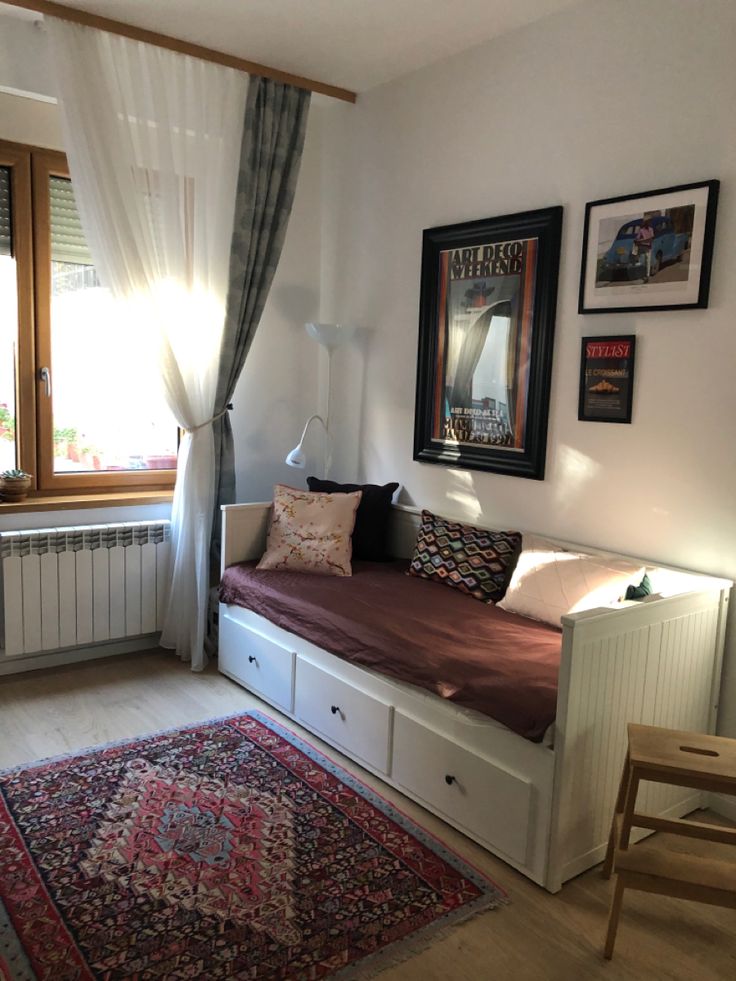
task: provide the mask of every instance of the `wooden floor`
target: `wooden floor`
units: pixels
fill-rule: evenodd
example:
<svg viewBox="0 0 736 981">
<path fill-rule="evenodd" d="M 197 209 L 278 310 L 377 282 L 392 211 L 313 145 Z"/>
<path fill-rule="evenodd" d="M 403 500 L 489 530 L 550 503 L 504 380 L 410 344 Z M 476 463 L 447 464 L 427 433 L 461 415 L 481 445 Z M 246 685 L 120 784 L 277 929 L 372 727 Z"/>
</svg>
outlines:
<svg viewBox="0 0 736 981">
<path fill-rule="evenodd" d="M 482 915 L 461 926 L 414 958 L 384 972 L 380 981 L 580 981 L 635 979 L 662 981 L 721 981 L 736 978 L 736 912 L 627 891 L 614 960 L 606 963 L 601 956 L 611 886 L 596 868 L 569 882 L 557 896 L 551 896 L 469 840 L 309 735 L 310 740 L 373 786 L 505 888 L 512 898 L 512 905 Z M 0 678 L 0 768 L 177 725 L 259 707 L 275 717 L 279 714 L 212 669 L 197 676 L 168 653 L 157 651 Z M 721 846 L 680 839 L 677 846 L 711 854 Z"/>
</svg>

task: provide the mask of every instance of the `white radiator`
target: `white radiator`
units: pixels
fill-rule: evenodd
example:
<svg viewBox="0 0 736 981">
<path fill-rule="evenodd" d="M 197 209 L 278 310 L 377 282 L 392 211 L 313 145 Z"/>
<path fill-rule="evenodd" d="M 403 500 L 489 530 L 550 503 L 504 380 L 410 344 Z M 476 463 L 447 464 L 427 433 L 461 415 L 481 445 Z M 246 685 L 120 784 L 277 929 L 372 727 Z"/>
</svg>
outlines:
<svg viewBox="0 0 736 981">
<path fill-rule="evenodd" d="M 167 520 L 0 533 L 4 654 L 11 656 L 82 646 L 160 631 L 168 577 L 170 524 Z"/>
</svg>

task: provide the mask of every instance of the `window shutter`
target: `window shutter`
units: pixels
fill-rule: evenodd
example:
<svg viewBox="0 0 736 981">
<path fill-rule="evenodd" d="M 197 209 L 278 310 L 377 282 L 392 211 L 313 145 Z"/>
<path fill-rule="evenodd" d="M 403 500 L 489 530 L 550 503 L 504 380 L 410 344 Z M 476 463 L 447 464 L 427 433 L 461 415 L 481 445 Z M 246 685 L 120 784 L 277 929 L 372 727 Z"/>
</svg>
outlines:
<svg viewBox="0 0 736 981">
<path fill-rule="evenodd" d="M 0 167 L 0 256 L 12 256 L 12 229 L 11 204 L 10 170 L 6 167 Z"/>
<path fill-rule="evenodd" d="M 51 261 L 70 263 L 82 265 L 94 265 L 85 239 L 70 179 L 52 176 L 49 183 L 51 228 Z"/>
</svg>

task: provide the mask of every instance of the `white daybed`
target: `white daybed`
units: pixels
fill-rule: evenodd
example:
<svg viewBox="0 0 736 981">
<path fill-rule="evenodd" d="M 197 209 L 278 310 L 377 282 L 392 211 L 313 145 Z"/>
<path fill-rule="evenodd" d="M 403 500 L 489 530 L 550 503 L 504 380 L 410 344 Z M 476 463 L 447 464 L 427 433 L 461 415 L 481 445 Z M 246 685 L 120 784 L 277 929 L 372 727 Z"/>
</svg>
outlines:
<svg viewBox="0 0 736 981">
<path fill-rule="evenodd" d="M 549 891 L 603 859 L 625 747 L 626 721 L 711 733 L 715 728 L 730 581 L 674 570 L 656 569 L 655 586 L 668 594 L 564 616 L 556 720 L 549 738 L 535 744 L 480 713 L 455 706 L 437 696 L 340 659 L 240 606 L 219 604 L 219 670 L 457 828 Z M 264 550 L 271 503 L 224 506 L 222 567 L 260 557 Z M 641 806 L 647 813 L 679 817 L 706 804 L 702 792 L 644 783 Z M 392 554 L 410 557 L 419 527 L 419 510 L 396 504 L 392 507 Z"/>
</svg>

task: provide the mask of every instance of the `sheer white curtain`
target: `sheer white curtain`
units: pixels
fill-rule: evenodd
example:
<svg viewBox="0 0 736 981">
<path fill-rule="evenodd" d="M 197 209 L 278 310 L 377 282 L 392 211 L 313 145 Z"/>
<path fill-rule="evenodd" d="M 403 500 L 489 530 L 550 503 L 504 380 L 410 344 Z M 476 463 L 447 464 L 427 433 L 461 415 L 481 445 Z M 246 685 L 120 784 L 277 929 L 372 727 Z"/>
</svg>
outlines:
<svg viewBox="0 0 736 981">
<path fill-rule="evenodd" d="M 239 72 L 69 22 L 46 18 L 55 66 L 66 148 L 80 215 L 101 280 L 129 310 L 129 314 L 150 325 L 152 349 L 158 352 L 158 377 L 178 425 L 187 431 L 181 441 L 172 516 L 172 563 L 168 607 L 161 641 L 198 669 L 204 666 L 203 640 L 209 581 L 208 547 L 214 496 L 214 456 L 212 426 L 228 281 L 229 257 L 248 76 Z M 130 378 L 132 397 L 146 398 L 140 379 Z"/>
</svg>

